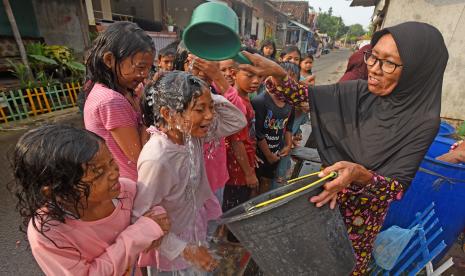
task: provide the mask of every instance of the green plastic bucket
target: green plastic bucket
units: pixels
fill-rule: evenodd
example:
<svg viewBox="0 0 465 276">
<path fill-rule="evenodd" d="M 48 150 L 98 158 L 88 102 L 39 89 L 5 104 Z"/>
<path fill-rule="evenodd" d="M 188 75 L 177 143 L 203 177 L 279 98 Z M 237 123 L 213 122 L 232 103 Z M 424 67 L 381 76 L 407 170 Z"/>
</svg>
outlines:
<svg viewBox="0 0 465 276">
<path fill-rule="evenodd" d="M 209 2 L 200 5 L 194 10 L 189 24 L 183 32 L 183 41 L 188 50 L 198 57 L 208 60 L 218 61 L 220 60 L 233 59 L 240 63 L 250 63 L 240 52 L 241 45 L 238 33 L 239 27 L 238 17 L 233 10 L 224 3 L 214 2 Z"/>
</svg>

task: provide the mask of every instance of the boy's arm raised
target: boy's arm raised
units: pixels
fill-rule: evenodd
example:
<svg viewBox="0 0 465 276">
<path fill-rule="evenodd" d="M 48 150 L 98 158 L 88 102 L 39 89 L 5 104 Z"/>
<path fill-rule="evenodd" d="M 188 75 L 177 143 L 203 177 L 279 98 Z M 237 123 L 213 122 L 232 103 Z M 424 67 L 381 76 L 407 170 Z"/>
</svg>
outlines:
<svg viewBox="0 0 465 276">
<path fill-rule="evenodd" d="M 206 138 L 206 142 L 215 139 L 215 138 L 226 137 L 236 133 L 246 126 L 247 122 L 245 117 L 243 113 L 236 107 L 225 98 L 222 96 L 216 95 L 212 95 L 215 107 L 216 114 L 214 119 L 212 123 L 210 134 Z"/>
</svg>

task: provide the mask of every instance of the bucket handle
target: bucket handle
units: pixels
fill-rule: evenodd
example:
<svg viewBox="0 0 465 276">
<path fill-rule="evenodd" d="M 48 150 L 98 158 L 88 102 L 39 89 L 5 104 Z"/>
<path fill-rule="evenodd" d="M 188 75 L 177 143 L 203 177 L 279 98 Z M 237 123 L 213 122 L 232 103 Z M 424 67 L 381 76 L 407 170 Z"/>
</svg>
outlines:
<svg viewBox="0 0 465 276">
<path fill-rule="evenodd" d="M 337 173 L 335 172 L 331 172 L 330 174 L 305 186 L 285 194 L 269 200 L 263 202 L 251 207 L 247 210 L 247 212 L 251 211 L 257 208 L 263 207 L 270 204 L 288 197 L 315 186 L 320 183 L 332 178 L 336 178 L 337 177 Z M 301 179 L 306 178 L 313 175 L 319 174 L 321 172 L 317 172 L 312 174 L 303 176 L 295 179 L 291 180 L 293 182 L 289 182 L 291 183 L 295 182 Z"/>
<path fill-rule="evenodd" d="M 420 167 L 418 171 L 420 171 L 437 177 L 439 178 L 435 180 L 432 185 L 437 189 L 439 189 L 441 184 L 444 182 L 445 182 L 449 183 L 453 185 L 459 183 L 465 183 L 465 180 L 461 179 L 458 179 L 445 176 L 430 170 Z"/>
</svg>

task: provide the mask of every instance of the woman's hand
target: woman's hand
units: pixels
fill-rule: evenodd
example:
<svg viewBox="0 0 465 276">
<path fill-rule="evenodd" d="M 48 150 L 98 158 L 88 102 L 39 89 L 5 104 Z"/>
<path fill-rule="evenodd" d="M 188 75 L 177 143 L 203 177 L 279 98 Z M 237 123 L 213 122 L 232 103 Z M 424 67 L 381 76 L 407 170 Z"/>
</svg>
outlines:
<svg viewBox="0 0 465 276">
<path fill-rule="evenodd" d="M 338 176 L 333 180 L 328 182 L 323 186 L 325 190 L 318 195 L 310 198 L 310 202 L 315 203 L 317 207 L 321 207 L 330 201 L 330 208 L 333 209 L 336 207 L 337 194 L 345 189 L 353 183 L 357 183 L 363 185 L 367 184 L 372 179 L 373 174 L 361 165 L 349 162 L 344 161 L 340 161 L 331 166 L 327 167 L 320 173 L 319 177 L 324 177 L 328 175 L 332 172 L 337 172 Z"/>
<path fill-rule="evenodd" d="M 203 246 L 187 245 L 182 254 L 183 258 L 187 261 L 191 263 L 195 266 L 205 271 L 211 272 L 216 269 L 217 265 L 218 267 L 218 262 L 213 258 L 206 247 Z"/>
<path fill-rule="evenodd" d="M 436 158 L 439 160 L 450 163 L 454 163 L 456 164 L 458 163 L 465 162 L 465 151 L 453 151 Z"/>
<path fill-rule="evenodd" d="M 239 64 L 239 68 L 243 70 L 249 71 L 257 75 L 265 77 L 271 76 L 277 79 L 283 79 L 287 74 L 285 70 L 279 65 L 275 62 L 258 54 L 252 54 L 246 51 L 242 51 L 243 55 L 250 60 L 253 65 L 245 64 Z"/>
</svg>

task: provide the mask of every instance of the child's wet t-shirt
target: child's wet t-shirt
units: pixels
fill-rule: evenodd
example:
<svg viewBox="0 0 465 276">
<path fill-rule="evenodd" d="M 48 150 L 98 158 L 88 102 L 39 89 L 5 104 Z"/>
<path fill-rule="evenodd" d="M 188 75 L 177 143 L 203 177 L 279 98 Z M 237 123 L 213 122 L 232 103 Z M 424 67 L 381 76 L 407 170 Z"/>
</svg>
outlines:
<svg viewBox="0 0 465 276">
<path fill-rule="evenodd" d="M 286 131 L 291 131 L 290 127 L 292 126 L 292 105 L 287 104 L 283 107 L 278 107 L 269 94 L 265 92 L 260 94 L 251 101 L 255 111 L 255 129 L 257 140 L 258 141 L 265 139 L 271 152 L 277 154 L 283 148 L 284 142 L 284 135 Z M 257 146 L 257 155 L 262 159 L 264 158 L 263 154 Z"/>
</svg>

